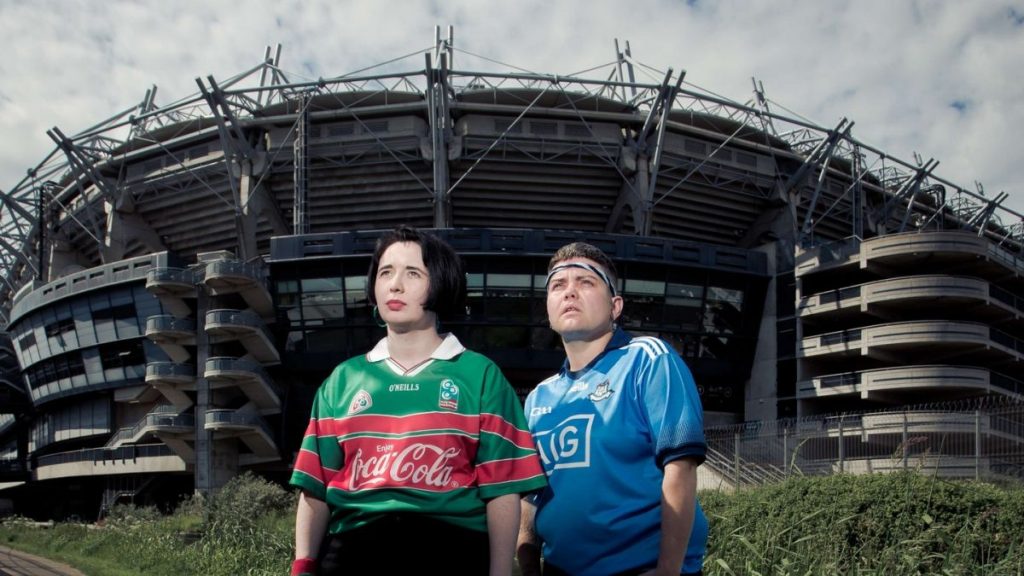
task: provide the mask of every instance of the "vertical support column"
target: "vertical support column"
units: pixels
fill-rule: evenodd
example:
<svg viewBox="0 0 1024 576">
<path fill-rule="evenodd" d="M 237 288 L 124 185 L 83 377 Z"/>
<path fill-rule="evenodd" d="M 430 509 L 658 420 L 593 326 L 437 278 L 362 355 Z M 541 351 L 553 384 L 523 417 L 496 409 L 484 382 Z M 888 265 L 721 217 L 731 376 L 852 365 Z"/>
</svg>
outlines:
<svg viewBox="0 0 1024 576">
<path fill-rule="evenodd" d="M 450 129 L 450 117 L 448 107 L 447 74 L 448 73 L 447 54 L 442 52 L 439 56 L 439 68 L 435 69 L 430 64 L 430 56 L 426 54 L 428 85 L 427 91 L 431 137 L 434 201 L 434 228 L 450 228 L 452 223 L 449 193 L 448 136 Z"/>
<path fill-rule="evenodd" d="M 908 432 L 908 416 L 905 410 L 902 415 L 903 419 L 902 434 L 902 440 L 901 444 L 902 448 L 902 466 L 903 470 L 906 470 L 908 466 L 908 457 L 909 447 L 908 443 L 909 439 Z"/>
<path fill-rule="evenodd" d="M 257 207 L 259 202 L 253 197 L 257 194 L 253 182 L 253 162 L 248 159 L 240 159 L 237 164 L 239 173 L 237 178 L 238 190 L 238 196 L 236 200 L 236 211 L 237 227 L 239 235 L 238 242 L 239 256 L 244 262 L 258 256 L 256 239 L 257 235 L 259 213 Z"/>
<path fill-rule="evenodd" d="M 215 487 L 213 476 L 212 433 L 205 429 L 205 412 L 211 408 L 211 390 L 209 382 L 204 375 L 206 362 L 209 357 L 209 338 L 205 330 L 205 316 L 210 307 L 210 296 L 201 289 L 197 292 L 196 315 L 196 353 L 195 358 L 197 373 L 196 380 L 195 431 L 195 490 L 208 499 L 214 495 Z"/>
<path fill-rule="evenodd" d="M 974 432 L 975 441 L 974 452 L 975 450 L 975 480 L 979 480 L 981 475 L 981 414 L 980 409 L 975 409 L 975 434 Z"/>
<path fill-rule="evenodd" d="M 783 456 L 782 468 L 784 472 L 784 477 L 788 477 L 790 472 L 789 465 L 791 460 L 789 456 L 789 428 L 785 427 L 783 431 L 783 445 L 782 458 Z"/>
<path fill-rule="evenodd" d="M 309 232 L 309 225 L 307 217 L 308 183 L 308 143 L 310 124 L 308 106 L 308 95 L 304 94 L 298 99 L 301 107 L 295 140 L 293 144 L 294 179 L 293 222 L 293 234 L 305 234 Z"/>
<path fill-rule="evenodd" d="M 838 455 L 839 469 L 840 473 L 845 471 L 844 461 L 845 457 L 844 450 L 844 430 L 842 417 L 840 417 L 838 421 Z"/>
<path fill-rule="evenodd" d="M 852 233 L 855 237 L 864 239 L 864 205 L 862 179 L 864 167 L 863 165 L 859 146 L 854 146 L 853 169 L 853 175 L 854 181 L 851 193 L 852 227 Z"/>
<path fill-rule="evenodd" d="M 740 486 L 740 433 L 736 432 L 734 435 L 734 481 L 737 488 Z"/>
</svg>

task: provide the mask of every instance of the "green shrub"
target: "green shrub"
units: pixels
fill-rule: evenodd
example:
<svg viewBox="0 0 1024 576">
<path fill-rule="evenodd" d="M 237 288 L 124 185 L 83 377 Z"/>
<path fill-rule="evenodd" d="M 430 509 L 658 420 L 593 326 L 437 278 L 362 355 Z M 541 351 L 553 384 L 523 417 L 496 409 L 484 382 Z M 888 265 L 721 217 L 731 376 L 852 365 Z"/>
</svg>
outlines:
<svg viewBox="0 0 1024 576">
<path fill-rule="evenodd" d="M 910 472 L 888 475 L 796 477 L 779 484 L 731 492 L 704 492 L 699 496 L 710 521 L 711 531 L 704 573 L 710 576 L 732 574 L 776 576 L 829 574 L 886 575 L 954 574 L 959 575 L 1024 575 L 1024 486 L 999 487 L 979 482 L 951 482 Z M 286 575 L 293 550 L 295 493 L 247 473 L 231 481 L 210 501 L 198 496 L 185 499 L 172 516 L 158 516 L 153 508 L 115 507 L 102 528 L 62 522 L 48 527 L 16 518 L 0 523 L 0 542 L 67 562 L 92 575 L 203 576 Z"/>
</svg>

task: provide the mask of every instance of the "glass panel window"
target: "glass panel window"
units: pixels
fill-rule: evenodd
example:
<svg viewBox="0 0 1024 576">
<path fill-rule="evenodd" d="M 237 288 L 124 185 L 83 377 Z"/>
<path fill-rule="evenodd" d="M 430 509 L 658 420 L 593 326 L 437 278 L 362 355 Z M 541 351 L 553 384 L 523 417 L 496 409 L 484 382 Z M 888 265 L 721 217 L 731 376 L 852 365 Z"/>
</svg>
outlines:
<svg viewBox="0 0 1024 576">
<path fill-rule="evenodd" d="M 531 287 L 531 275 L 525 274 L 490 273 L 486 276 L 487 288 L 486 293 L 487 319 L 496 319 L 513 320 L 521 322 L 528 322 L 530 318 L 530 301 L 533 294 Z"/>
<path fill-rule="evenodd" d="M 325 292 L 303 293 L 301 297 L 302 317 L 307 324 L 321 324 L 326 320 L 340 319 L 345 317 L 342 291 L 336 292 Z"/>
<path fill-rule="evenodd" d="M 718 287 L 709 287 L 707 294 L 707 304 L 704 317 L 704 329 L 708 332 L 726 334 L 730 334 L 740 331 L 742 324 L 743 291 Z"/>
<path fill-rule="evenodd" d="M 677 326 L 685 330 L 699 331 L 704 290 L 703 286 L 669 283 L 667 287 L 667 295 L 665 303 L 665 320 L 668 325 Z"/>
<path fill-rule="evenodd" d="M 629 294 L 636 294 L 661 296 L 665 294 L 665 283 L 660 281 L 647 280 L 626 279 L 624 293 Z"/>
<path fill-rule="evenodd" d="M 484 319 L 484 274 L 480 273 L 467 273 L 467 305 L 472 319 Z"/>
<path fill-rule="evenodd" d="M 369 322 L 372 314 L 367 292 L 367 276 L 363 274 L 361 275 L 346 276 L 344 279 L 344 298 L 346 314 L 351 322 Z"/>
<path fill-rule="evenodd" d="M 624 295 L 625 299 L 621 323 L 635 332 L 640 327 L 660 325 L 662 321 L 662 315 L 664 304 L 665 282 L 653 280 L 626 279 Z"/>
</svg>

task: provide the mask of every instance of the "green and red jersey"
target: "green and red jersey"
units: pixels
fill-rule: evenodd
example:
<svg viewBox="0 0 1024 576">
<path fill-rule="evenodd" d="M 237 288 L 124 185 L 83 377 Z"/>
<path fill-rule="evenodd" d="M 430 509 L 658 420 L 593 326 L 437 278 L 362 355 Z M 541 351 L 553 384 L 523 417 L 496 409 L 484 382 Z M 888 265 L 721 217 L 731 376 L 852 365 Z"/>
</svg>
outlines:
<svg viewBox="0 0 1024 576">
<path fill-rule="evenodd" d="M 331 511 L 330 533 L 338 533 L 364 525 L 380 515 L 405 512 L 426 514 L 465 528 L 486 532 L 485 501 L 501 495 L 531 492 L 547 484 L 516 394 L 495 364 L 482 355 L 466 350 L 453 335 L 448 335 L 429 360 L 406 372 L 390 359 L 385 338 L 369 354 L 345 361 L 326 379 L 315 397 L 312 415 L 295 464 L 291 483 L 328 504 Z"/>
</svg>

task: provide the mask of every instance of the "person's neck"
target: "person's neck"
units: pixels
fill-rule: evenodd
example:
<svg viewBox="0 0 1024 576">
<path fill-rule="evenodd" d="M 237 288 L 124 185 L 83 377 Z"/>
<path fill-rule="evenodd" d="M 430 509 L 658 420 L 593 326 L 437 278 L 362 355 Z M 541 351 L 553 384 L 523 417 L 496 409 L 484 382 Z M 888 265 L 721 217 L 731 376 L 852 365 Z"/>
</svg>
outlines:
<svg viewBox="0 0 1024 576">
<path fill-rule="evenodd" d="M 434 326 L 426 328 L 412 329 L 400 331 L 389 329 L 387 337 L 389 354 L 392 360 L 407 369 L 411 368 L 427 360 L 435 350 L 439 347 L 443 340 Z"/>
<path fill-rule="evenodd" d="M 569 364 L 569 369 L 574 372 L 583 369 L 588 365 L 600 354 L 605 350 L 614 332 L 609 331 L 595 338 L 587 339 L 577 339 L 567 340 L 563 338 L 563 343 Z"/>
</svg>

